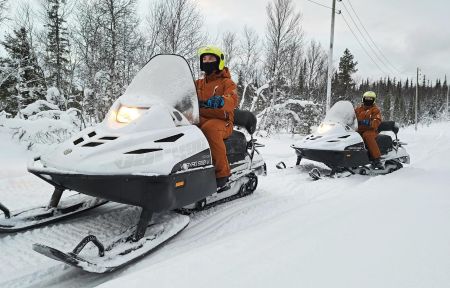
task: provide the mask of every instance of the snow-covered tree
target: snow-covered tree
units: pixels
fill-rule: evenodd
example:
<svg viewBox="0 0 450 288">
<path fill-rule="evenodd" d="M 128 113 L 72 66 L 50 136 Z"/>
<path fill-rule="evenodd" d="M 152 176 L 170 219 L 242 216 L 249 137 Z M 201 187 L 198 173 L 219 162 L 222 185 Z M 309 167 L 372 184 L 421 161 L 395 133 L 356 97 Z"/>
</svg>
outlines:
<svg viewBox="0 0 450 288">
<path fill-rule="evenodd" d="M 233 72 L 235 72 L 236 60 L 237 56 L 240 52 L 239 42 L 237 38 L 237 34 L 236 33 L 231 31 L 228 31 L 223 34 L 221 44 L 222 51 L 224 52 L 226 66 Z"/>
<path fill-rule="evenodd" d="M 92 1 L 84 0 L 79 5 L 76 17 L 77 29 L 76 45 L 81 59 L 77 72 L 78 81 L 84 92 L 81 97 L 80 104 L 82 110 L 92 117 L 92 121 L 100 121 L 104 116 L 115 99 L 121 95 L 136 73 L 148 60 L 144 53 L 144 40 L 138 28 L 139 22 L 136 12 L 136 0 L 98 0 Z"/>
<path fill-rule="evenodd" d="M 245 26 L 243 30 L 243 35 L 240 42 L 240 52 L 237 56 L 238 84 L 238 90 L 240 98 L 240 103 L 239 105 L 240 109 L 249 109 L 251 105 L 253 96 L 256 96 L 256 91 L 258 84 L 258 79 L 261 72 L 260 65 L 261 60 L 260 57 L 260 41 L 256 32 L 247 26 Z"/>
<path fill-rule="evenodd" d="M 203 30 L 203 19 L 195 2 L 191 0 L 159 0 L 150 6 L 146 21 L 147 30 L 146 35 L 148 50 L 151 56 L 160 53 L 170 53 L 182 55 L 187 59 L 194 72 L 198 69 L 198 58 L 196 52 L 199 47 L 205 44 L 207 38 L 206 34 Z"/>
<path fill-rule="evenodd" d="M 287 93 L 292 92 L 291 88 L 285 86 L 291 84 L 290 75 L 299 73 L 300 69 L 302 46 L 302 41 L 303 35 L 301 27 L 301 14 L 296 11 L 292 0 L 274 0 L 266 6 L 267 19 L 266 28 L 266 39 L 265 43 L 266 53 L 265 62 L 266 72 L 266 76 L 271 86 L 270 107 L 274 107 L 275 103 L 285 101 L 291 97 Z M 264 126 L 271 113 L 268 111 L 262 121 Z M 292 71 L 293 67 L 297 70 Z"/>
<path fill-rule="evenodd" d="M 0 0 L 0 26 L 5 19 L 6 21 L 6 17 L 5 13 L 8 7 L 7 8 L 8 0 Z"/>
<path fill-rule="evenodd" d="M 11 34 L 7 34 L 4 41 L 0 42 L 8 54 L 8 58 L 2 59 L 0 71 L 0 96 L 4 103 L 4 109 L 10 113 L 15 114 L 21 109 L 39 99 L 44 99 L 46 90 L 44 76 L 41 69 L 38 64 L 34 53 L 30 45 L 27 31 L 24 27 L 20 27 Z"/>
</svg>

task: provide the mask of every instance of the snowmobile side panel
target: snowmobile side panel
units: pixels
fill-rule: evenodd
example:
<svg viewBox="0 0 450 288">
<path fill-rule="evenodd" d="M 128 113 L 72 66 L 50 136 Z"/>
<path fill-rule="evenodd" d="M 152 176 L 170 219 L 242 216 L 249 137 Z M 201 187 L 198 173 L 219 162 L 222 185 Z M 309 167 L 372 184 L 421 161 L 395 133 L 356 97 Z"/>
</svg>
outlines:
<svg viewBox="0 0 450 288">
<path fill-rule="evenodd" d="M 68 174 L 58 173 L 54 171 L 30 170 L 30 172 L 42 178 L 51 178 L 50 182 L 68 189 L 77 191 L 84 194 L 105 199 L 116 202 L 142 207 L 150 210 L 153 212 L 158 212 L 170 210 L 182 207 L 200 200 L 216 192 L 215 174 L 214 167 L 211 166 L 206 168 L 201 168 L 182 173 L 178 173 L 169 175 L 149 176 L 143 175 L 96 175 Z M 211 179 L 206 182 L 205 179 Z"/>
</svg>

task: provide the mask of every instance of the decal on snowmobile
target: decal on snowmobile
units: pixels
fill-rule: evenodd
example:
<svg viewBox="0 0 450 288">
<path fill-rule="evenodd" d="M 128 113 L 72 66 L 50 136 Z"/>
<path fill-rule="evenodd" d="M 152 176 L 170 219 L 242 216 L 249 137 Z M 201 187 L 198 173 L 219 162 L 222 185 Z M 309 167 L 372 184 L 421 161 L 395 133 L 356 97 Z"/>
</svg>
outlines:
<svg viewBox="0 0 450 288">
<path fill-rule="evenodd" d="M 118 169 L 124 169 L 137 166 L 152 165 L 165 160 L 175 157 L 178 158 L 184 158 L 188 157 L 198 151 L 202 149 L 209 149 L 207 142 L 200 139 L 195 141 L 164 149 L 160 148 L 150 148 L 148 153 L 141 153 L 139 154 L 127 152 L 114 162 Z M 190 163 L 191 161 L 183 160 Z"/>
<path fill-rule="evenodd" d="M 171 172 L 172 173 L 189 170 L 190 169 L 204 167 L 212 164 L 210 149 L 208 148 L 176 164 L 173 168 Z"/>
</svg>

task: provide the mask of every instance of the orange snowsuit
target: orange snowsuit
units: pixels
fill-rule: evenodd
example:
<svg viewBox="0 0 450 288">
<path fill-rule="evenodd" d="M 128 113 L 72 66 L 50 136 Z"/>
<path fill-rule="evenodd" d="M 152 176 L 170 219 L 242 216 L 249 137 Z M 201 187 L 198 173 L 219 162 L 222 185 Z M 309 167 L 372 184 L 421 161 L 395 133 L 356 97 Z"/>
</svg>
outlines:
<svg viewBox="0 0 450 288">
<path fill-rule="evenodd" d="M 196 81 L 197 94 L 200 101 L 207 101 L 211 96 L 216 95 L 224 96 L 224 106 L 219 109 L 200 108 L 200 122 L 199 126 L 207 139 L 210 147 L 213 161 L 215 166 L 216 178 L 226 177 L 230 176 L 230 169 L 226 153 L 226 148 L 223 140 L 228 138 L 231 134 L 233 130 L 234 110 L 238 104 L 237 86 L 232 80 L 228 68 L 226 67 L 222 70 L 214 73 Z"/>
<path fill-rule="evenodd" d="M 356 117 L 358 121 L 358 133 L 360 133 L 369 151 L 369 153 L 372 159 L 378 159 L 381 155 L 376 139 L 378 133 L 377 131 L 378 127 L 382 121 L 381 118 L 381 113 L 378 107 L 374 104 L 370 106 L 366 106 L 362 104 L 355 109 Z M 365 123 L 363 123 L 365 119 Z"/>
</svg>

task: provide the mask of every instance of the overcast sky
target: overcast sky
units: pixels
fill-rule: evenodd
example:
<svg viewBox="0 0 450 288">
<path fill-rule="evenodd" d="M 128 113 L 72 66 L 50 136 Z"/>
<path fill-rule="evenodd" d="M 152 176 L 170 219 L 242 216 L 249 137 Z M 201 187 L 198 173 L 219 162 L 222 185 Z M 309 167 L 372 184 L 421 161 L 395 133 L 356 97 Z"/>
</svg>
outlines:
<svg viewBox="0 0 450 288">
<path fill-rule="evenodd" d="M 349 0 L 356 12 L 377 45 L 392 64 L 402 73 L 400 77 L 415 77 L 416 66 L 420 67 L 425 74 L 433 79 L 438 78 L 443 78 L 445 73 L 450 73 L 450 16 L 450 1 L 446 0 Z M 245 24 L 252 27 L 262 36 L 265 30 L 266 16 L 265 8 L 268 2 L 263 0 L 198 0 L 199 7 L 203 15 L 210 34 L 218 33 L 228 30 L 241 31 Z M 334 61 L 336 65 L 345 48 L 349 48 L 358 62 L 358 75 L 365 76 L 378 77 L 384 74 L 380 71 L 365 53 L 346 26 L 341 15 L 336 16 Z M 308 39 L 316 39 L 328 50 L 331 16 L 331 10 L 317 5 L 306 0 L 293 0 L 296 6 L 303 16 L 303 28 Z M 337 2 L 337 9 L 342 10 L 349 24 L 353 24 L 347 15 L 342 3 Z M 331 7 L 332 0 L 314 0 Z M 348 0 L 343 0 L 347 8 L 351 11 Z M 371 55 L 377 63 L 381 62 L 371 53 Z M 389 69 L 379 64 L 384 71 Z M 144 3 L 150 0 L 139 0 Z M 372 51 L 365 45 L 366 49 Z"/>
</svg>

